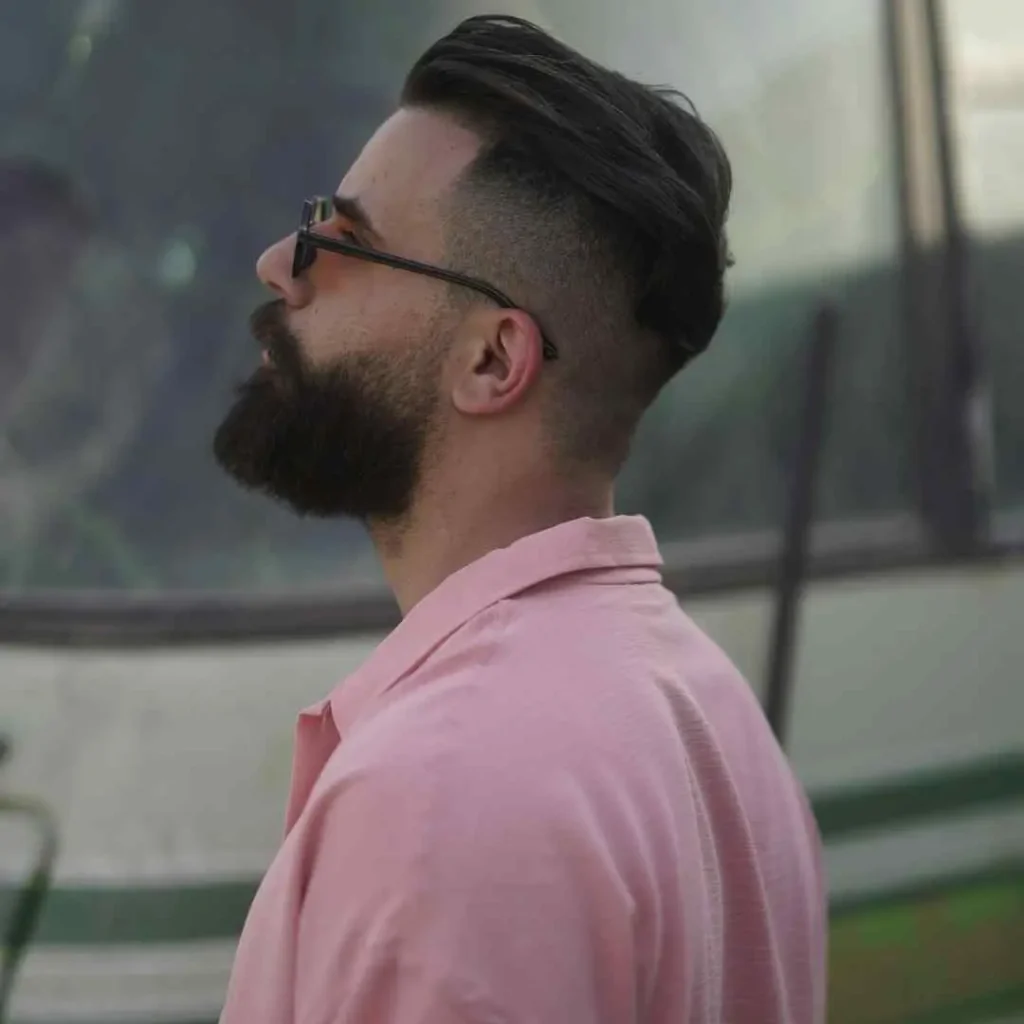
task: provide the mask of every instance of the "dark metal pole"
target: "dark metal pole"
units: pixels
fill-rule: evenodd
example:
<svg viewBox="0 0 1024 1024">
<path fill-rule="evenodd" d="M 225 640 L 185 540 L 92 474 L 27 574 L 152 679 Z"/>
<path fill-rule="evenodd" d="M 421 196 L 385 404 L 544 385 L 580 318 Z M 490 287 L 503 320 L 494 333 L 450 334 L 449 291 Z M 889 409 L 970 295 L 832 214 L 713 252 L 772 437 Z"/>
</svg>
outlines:
<svg viewBox="0 0 1024 1024">
<path fill-rule="evenodd" d="M 767 719 L 780 743 L 784 743 L 792 678 L 793 655 L 797 637 L 799 605 L 806 569 L 811 527 L 813 523 L 815 492 L 838 334 L 838 313 L 833 303 L 824 303 L 816 313 L 807 357 L 799 435 L 792 465 L 789 498 L 776 583 L 774 617 L 770 642 L 765 711 Z"/>
<path fill-rule="evenodd" d="M 29 876 L 10 906 L 10 919 L 0 938 L 0 1024 L 6 1021 L 16 974 L 33 936 L 41 915 L 52 880 L 58 848 L 57 826 L 54 816 L 45 805 L 34 799 L 0 795 L 0 816 L 12 815 L 26 819 L 36 832 L 39 844 L 37 855 Z M 10 753 L 10 742 L 0 735 L 0 761 Z"/>
<path fill-rule="evenodd" d="M 970 297 L 969 243 L 960 207 L 960 193 L 949 95 L 950 81 L 948 47 L 944 21 L 938 0 L 924 0 L 934 111 L 941 199 L 946 227 L 946 243 L 943 258 L 942 297 L 950 331 L 937 419 L 933 472 L 944 480 L 956 481 L 956 491 L 947 486 L 936 488 L 945 500 L 937 515 L 944 527 L 946 544 L 951 553 L 962 555 L 972 553 L 985 537 L 992 490 L 990 416 L 987 391 L 983 377 L 984 355 L 973 319 Z M 979 404 L 985 408 L 985 426 L 974 413 Z"/>
</svg>

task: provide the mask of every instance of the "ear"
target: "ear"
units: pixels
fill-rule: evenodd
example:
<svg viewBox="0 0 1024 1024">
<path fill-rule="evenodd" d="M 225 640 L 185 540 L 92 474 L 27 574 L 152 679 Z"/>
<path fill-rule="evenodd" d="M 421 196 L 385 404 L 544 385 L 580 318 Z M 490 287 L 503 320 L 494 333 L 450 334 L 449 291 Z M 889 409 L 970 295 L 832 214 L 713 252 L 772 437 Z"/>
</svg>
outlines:
<svg viewBox="0 0 1024 1024">
<path fill-rule="evenodd" d="M 458 411 L 466 415 L 493 415 L 503 412 L 524 399 L 540 376 L 542 365 L 542 339 L 538 326 L 529 315 L 519 310 L 488 311 L 488 316 L 475 318 L 475 322 L 466 324 L 467 332 L 451 389 L 452 401 Z"/>
</svg>

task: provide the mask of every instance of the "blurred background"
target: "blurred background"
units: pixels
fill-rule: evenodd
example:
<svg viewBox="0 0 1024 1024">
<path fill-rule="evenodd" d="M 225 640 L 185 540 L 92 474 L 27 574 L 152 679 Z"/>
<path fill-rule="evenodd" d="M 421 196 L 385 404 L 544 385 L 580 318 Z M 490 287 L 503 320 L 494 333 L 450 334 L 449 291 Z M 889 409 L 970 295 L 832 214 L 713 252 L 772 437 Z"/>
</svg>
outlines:
<svg viewBox="0 0 1024 1024">
<path fill-rule="evenodd" d="M 204 1024 L 217 1018 L 237 936 L 254 889 L 280 838 L 295 715 L 359 663 L 397 618 L 362 530 L 352 524 L 305 522 L 234 487 L 213 465 L 209 440 L 235 385 L 257 361 L 246 318 L 262 297 L 252 267 L 265 244 L 294 229 L 305 196 L 332 190 L 376 124 L 389 114 L 404 73 L 422 49 L 461 18 L 496 6 L 474 0 L 175 0 L 8 0 L 0 5 L 0 772 L 0 1017 L 17 1024 Z M 835 1022 L 987 1022 L 1024 1020 L 1024 26 L 1022 0 L 506 0 L 501 9 L 536 20 L 599 59 L 649 83 L 681 87 L 722 136 L 736 169 L 730 311 L 711 349 L 669 389 L 649 416 L 621 485 L 621 509 L 648 515 L 663 541 L 670 581 L 687 609 L 729 652 L 767 703 L 824 831 L 832 904 L 830 1019 Z M 833 346 L 820 421 L 806 418 L 808 361 L 825 323 Z M 817 454 L 813 516 L 795 493 L 810 441 Z"/>
</svg>

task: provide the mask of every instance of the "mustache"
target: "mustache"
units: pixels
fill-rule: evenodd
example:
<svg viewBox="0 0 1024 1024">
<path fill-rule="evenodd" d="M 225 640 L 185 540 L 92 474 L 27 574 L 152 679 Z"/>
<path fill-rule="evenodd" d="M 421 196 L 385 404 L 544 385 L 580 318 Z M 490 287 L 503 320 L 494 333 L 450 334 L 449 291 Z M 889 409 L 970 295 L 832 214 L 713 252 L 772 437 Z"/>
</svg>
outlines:
<svg viewBox="0 0 1024 1024">
<path fill-rule="evenodd" d="M 269 353 L 273 361 L 282 369 L 297 378 L 302 372 L 301 344 L 285 323 L 285 305 L 283 300 L 272 300 L 256 308 L 250 316 L 250 332 L 259 345 Z"/>
</svg>

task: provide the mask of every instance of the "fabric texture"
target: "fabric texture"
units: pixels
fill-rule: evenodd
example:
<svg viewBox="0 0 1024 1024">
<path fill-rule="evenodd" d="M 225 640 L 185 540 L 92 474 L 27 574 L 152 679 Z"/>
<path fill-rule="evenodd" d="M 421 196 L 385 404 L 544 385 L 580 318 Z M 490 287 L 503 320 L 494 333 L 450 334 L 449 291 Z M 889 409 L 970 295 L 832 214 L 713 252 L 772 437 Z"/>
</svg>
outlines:
<svg viewBox="0 0 1024 1024">
<path fill-rule="evenodd" d="M 567 522 L 490 554 L 450 577 L 418 604 L 356 673 L 299 718 L 285 839 L 257 893 L 240 942 L 221 1024 L 462 1024 L 818 1024 L 824 1020 L 826 917 L 819 837 L 806 800 L 746 683 L 720 649 L 688 619 L 661 581 L 658 549 L 649 524 L 639 516 Z"/>
</svg>

